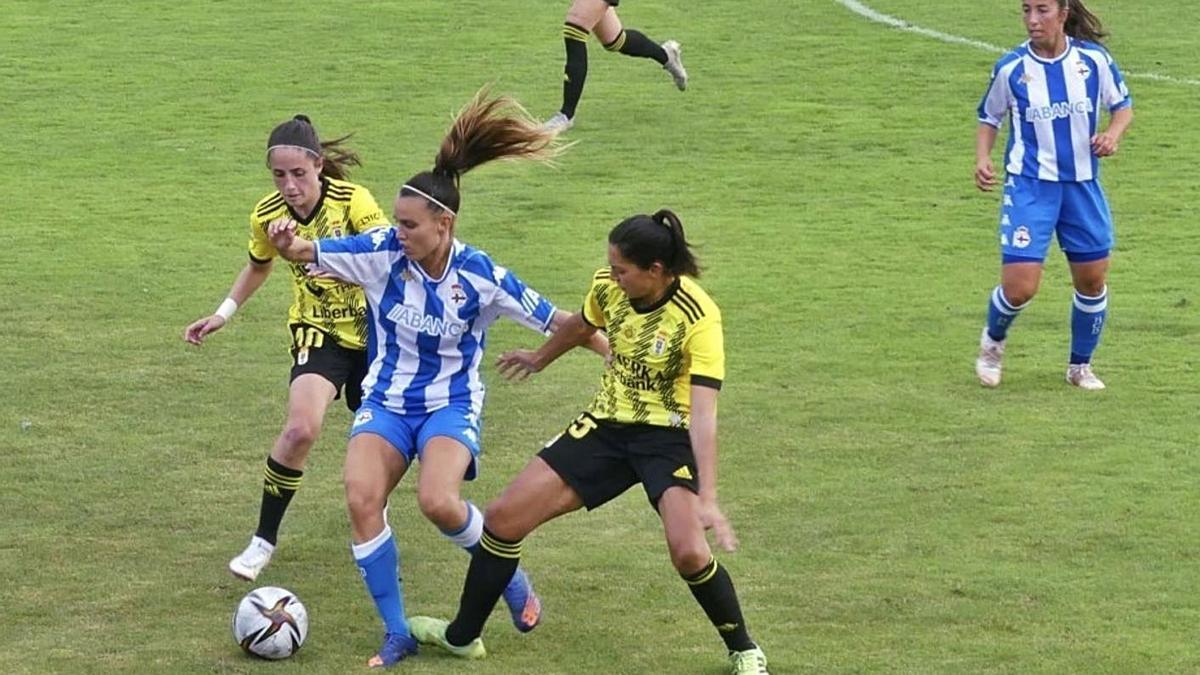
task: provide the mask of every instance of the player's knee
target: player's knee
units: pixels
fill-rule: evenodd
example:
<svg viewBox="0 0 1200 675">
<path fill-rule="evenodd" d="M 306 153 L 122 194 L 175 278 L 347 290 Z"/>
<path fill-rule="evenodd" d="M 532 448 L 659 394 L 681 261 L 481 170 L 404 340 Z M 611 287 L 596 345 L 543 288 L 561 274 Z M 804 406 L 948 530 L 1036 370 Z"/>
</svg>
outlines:
<svg viewBox="0 0 1200 675">
<path fill-rule="evenodd" d="M 692 575 L 704 568 L 709 562 L 711 555 L 710 549 L 702 540 L 696 541 L 689 538 L 685 541 L 668 541 L 669 549 L 673 566 L 682 575 Z"/>
<path fill-rule="evenodd" d="M 1106 286 L 1106 282 L 1103 276 L 1096 278 L 1079 279 L 1074 284 L 1076 291 L 1088 297 L 1099 297 L 1105 290 Z"/>
<path fill-rule="evenodd" d="M 425 488 L 419 488 L 417 497 L 420 510 L 426 518 L 443 529 L 453 528 L 461 523 L 459 517 L 463 507 L 461 498 L 456 494 L 450 494 L 443 490 L 437 490 Z"/>
<path fill-rule="evenodd" d="M 487 506 L 484 517 L 486 527 L 496 536 L 509 541 L 516 541 L 524 538 L 526 533 L 521 530 L 520 523 L 516 517 L 517 513 L 504 499 L 500 498 L 494 501 Z"/>
<path fill-rule="evenodd" d="M 377 492 L 368 482 L 346 476 L 343 480 L 345 491 L 347 507 L 351 520 L 355 522 L 362 522 L 382 512 L 385 501 L 385 497 Z"/>
<path fill-rule="evenodd" d="M 1010 305 L 1017 307 L 1021 307 L 1033 299 L 1037 292 L 1038 288 L 1036 284 L 1012 284 L 1004 286 L 1003 290 L 1005 298 Z"/>
<path fill-rule="evenodd" d="M 287 452 L 297 452 L 306 453 L 316 441 L 320 429 L 319 425 L 303 420 L 295 421 L 289 420 L 282 434 L 282 447 Z"/>
</svg>

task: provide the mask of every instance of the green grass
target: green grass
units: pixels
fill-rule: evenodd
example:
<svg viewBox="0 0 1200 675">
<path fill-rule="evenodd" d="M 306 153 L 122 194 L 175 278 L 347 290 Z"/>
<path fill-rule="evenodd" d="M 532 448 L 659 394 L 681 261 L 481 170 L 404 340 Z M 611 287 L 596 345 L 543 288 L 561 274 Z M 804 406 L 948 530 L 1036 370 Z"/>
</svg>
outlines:
<svg viewBox="0 0 1200 675">
<path fill-rule="evenodd" d="M 682 96 L 655 67 L 591 48 L 591 72 L 571 150 L 558 167 L 492 166 L 466 176 L 460 236 L 494 255 L 564 307 L 574 306 L 604 255 L 604 234 L 621 217 L 670 205 L 680 213 L 708 268 L 704 283 L 724 309 L 730 377 L 722 396 L 721 496 L 743 545 L 724 558 L 775 672 L 1189 673 L 1200 669 L 1196 478 L 1197 342 L 1193 209 L 1200 192 L 1190 167 L 1200 145 L 1189 119 L 1197 88 L 1132 78 L 1138 121 L 1104 174 L 1118 223 L 1109 328 L 1096 363 L 1110 389 L 1092 396 L 1063 384 L 1069 284 L 1061 257 L 1051 259 L 1041 295 L 1014 328 L 1004 388 L 981 391 L 970 371 L 987 292 L 997 279 L 996 199 L 972 188 L 974 110 L 994 55 L 884 28 L 825 0 L 692 3 L 634 0 L 621 7 L 627 25 L 682 41 L 693 84 Z M 349 415 L 334 408 L 263 582 L 296 590 L 312 614 L 310 641 L 291 662 L 271 665 L 243 658 L 228 634 L 229 614 L 247 588 L 224 570 L 253 527 L 262 459 L 284 419 L 287 280 L 279 274 L 201 351 L 183 345 L 181 328 L 217 304 L 244 259 L 247 213 L 271 185 L 260 161 L 270 126 L 301 110 L 328 136 L 350 132 L 367 165 L 354 176 L 385 202 L 401 179 L 427 167 L 450 115 L 487 81 L 546 116 L 558 105 L 563 2 L 207 3 L 6 2 L 0 12 L 0 84 L 6 152 L 0 278 L 10 303 L 0 333 L 0 626 L 0 672 L 355 672 L 378 645 L 380 626 L 350 560 L 339 473 Z M 546 625 L 518 637 L 500 612 L 486 631 L 490 659 L 468 666 L 431 653 L 402 666 L 409 673 L 723 673 L 721 644 L 670 567 L 655 516 L 636 489 L 604 509 L 555 521 L 530 539 L 525 560 L 546 600 Z M 489 367 L 485 475 L 468 492 L 483 504 L 589 399 L 598 363 L 580 353 L 526 384 L 501 383 Z M 1132 6 L 1096 1 L 1124 69 L 1196 79 L 1193 6 L 1148 0 Z M 393 500 L 410 611 L 452 613 L 467 563 L 418 515 L 409 479 Z M 1022 40 L 1017 3 L 875 0 L 869 5 L 928 27 L 1006 46 Z M 492 352 L 535 342 L 535 336 L 503 323 L 493 333 Z"/>
</svg>

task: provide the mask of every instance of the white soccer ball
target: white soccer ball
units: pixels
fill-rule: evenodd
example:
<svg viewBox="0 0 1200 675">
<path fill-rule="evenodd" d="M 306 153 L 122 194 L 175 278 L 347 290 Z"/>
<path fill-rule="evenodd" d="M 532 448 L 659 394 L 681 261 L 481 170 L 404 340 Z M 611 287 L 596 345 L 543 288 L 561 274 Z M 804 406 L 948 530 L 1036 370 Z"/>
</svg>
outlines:
<svg viewBox="0 0 1200 675">
<path fill-rule="evenodd" d="M 287 658 L 294 654 L 304 642 L 308 631 L 308 616 L 306 608 L 294 594 L 285 589 L 277 587 L 262 587 L 252 591 L 242 598 L 234 614 L 232 626 L 234 638 L 246 653 L 263 658 L 274 660 Z"/>
</svg>

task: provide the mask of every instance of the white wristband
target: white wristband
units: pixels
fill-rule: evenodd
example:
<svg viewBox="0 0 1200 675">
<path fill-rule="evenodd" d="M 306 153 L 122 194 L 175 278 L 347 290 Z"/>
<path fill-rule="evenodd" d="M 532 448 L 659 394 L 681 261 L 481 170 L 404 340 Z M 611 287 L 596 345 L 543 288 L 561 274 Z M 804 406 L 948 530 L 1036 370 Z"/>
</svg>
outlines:
<svg viewBox="0 0 1200 675">
<path fill-rule="evenodd" d="M 231 298 L 227 297 L 222 302 L 214 313 L 227 321 L 231 318 L 238 308 L 238 303 Z"/>
</svg>

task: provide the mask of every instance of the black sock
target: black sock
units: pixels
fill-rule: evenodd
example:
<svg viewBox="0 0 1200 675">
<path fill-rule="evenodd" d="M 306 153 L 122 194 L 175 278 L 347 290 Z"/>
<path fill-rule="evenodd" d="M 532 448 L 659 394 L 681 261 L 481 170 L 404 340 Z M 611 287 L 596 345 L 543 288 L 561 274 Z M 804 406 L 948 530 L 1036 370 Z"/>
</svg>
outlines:
<svg viewBox="0 0 1200 675">
<path fill-rule="evenodd" d="M 300 485 L 303 472 L 283 465 L 268 456 L 264 473 L 263 493 L 258 527 L 256 535 L 274 545 L 277 540 L 279 526 L 289 504 Z"/>
<path fill-rule="evenodd" d="M 702 570 L 693 575 L 683 577 L 688 584 L 692 593 L 716 628 L 730 651 L 743 651 L 755 648 L 755 644 L 749 637 L 731 578 L 725 569 L 713 558 Z"/>
<path fill-rule="evenodd" d="M 587 43 L 589 31 L 567 21 L 564 25 L 563 31 L 566 55 L 564 74 L 562 113 L 569 118 L 573 118 L 584 87 L 587 74 Z"/>
<path fill-rule="evenodd" d="M 643 58 L 650 58 L 664 66 L 668 61 L 666 53 L 660 45 L 654 42 L 641 32 L 633 29 L 626 29 L 621 32 L 616 39 L 604 46 L 606 50 L 613 51 L 626 55 Z"/>
<path fill-rule="evenodd" d="M 520 541 L 508 542 L 495 537 L 485 526 L 478 546 L 473 552 L 460 601 L 458 613 L 447 629 L 446 636 L 448 643 L 457 646 L 465 646 L 480 635 L 487 619 L 519 565 L 522 545 Z"/>
</svg>

